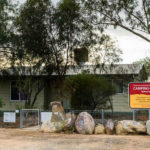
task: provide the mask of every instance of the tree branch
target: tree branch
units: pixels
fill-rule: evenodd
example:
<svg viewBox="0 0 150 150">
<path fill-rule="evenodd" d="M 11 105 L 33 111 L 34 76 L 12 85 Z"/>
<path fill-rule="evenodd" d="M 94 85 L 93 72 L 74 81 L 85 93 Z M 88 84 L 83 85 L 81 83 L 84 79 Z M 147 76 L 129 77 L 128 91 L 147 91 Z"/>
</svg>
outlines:
<svg viewBox="0 0 150 150">
<path fill-rule="evenodd" d="M 137 17 L 137 16 L 132 13 L 129 12 L 126 8 L 127 7 L 123 7 L 123 8 L 125 11 L 136 19 L 142 24 L 143 24 L 143 26 L 147 28 L 147 27 L 144 22 Z"/>
<path fill-rule="evenodd" d="M 101 12 L 97 9 L 92 9 L 95 11 L 100 13 L 107 18 L 111 20 L 109 21 L 111 21 L 113 22 L 109 25 L 114 25 L 119 26 L 124 29 L 132 33 L 145 40 L 148 42 L 150 42 L 150 39 L 146 37 L 141 34 L 136 32 L 132 29 L 131 29 L 128 27 L 124 25 L 119 23 L 118 20 L 117 20 L 114 18 L 113 18 L 107 14 L 107 11 L 106 13 L 102 12 Z"/>
<path fill-rule="evenodd" d="M 148 42 L 150 42 L 150 38 L 149 40 L 148 38 L 144 36 L 139 33 L 138 33 L 131 29 L 121 24 L 119 24 L 117 25 L 128 31 L 134 34 L 147 41 Z"/>
<path fill-rule="evenodd" d="M 38 94 L 39 94 L 44 87 L 42 84 L 40 88 L 39 86 L 38 89 L 36 93 L 35 94 L 33 101 L 31 105 L 33 107 L 37 99 Z"/>
<path fill-rule="evenodd" d="M 146 17 L 147 27 L 148 33 L 150 33 L 149 28 L 148 30 L 149 21 L 147 13 L 145 6 L 145 0 L 142 0 L 143 7 L 145 16 Z"/>
</svg>

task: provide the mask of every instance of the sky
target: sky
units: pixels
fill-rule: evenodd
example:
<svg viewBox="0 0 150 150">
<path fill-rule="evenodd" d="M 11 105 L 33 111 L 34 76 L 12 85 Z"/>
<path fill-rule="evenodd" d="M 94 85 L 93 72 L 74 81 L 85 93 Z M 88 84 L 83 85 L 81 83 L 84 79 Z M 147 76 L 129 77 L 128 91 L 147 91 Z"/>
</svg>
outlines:
<svg viewBox="0 0 150 150">
<path fill-rule="evenodd" d="M 148 56 L 150 57 L 150 43 L 149 43 L 135 35 L 123 29 L 119 28 L 116 29 L 110 28 L 105 32 L 108 34 L 116 41 L 118 46 L 123 52 L 122 56 L 121 56 L 123 60 L 121 63 L 124 64 L 128 64 L 139 60 Z M 54 4 L 55 3 L 56 4 L 59 0 L 52 0 Z M 20 0 L 21 4 L 22 3 L 26 0 Z"/>
<path fill-rule="evenodd" d="M 116 30 L 112 28 L 113 29 L 109 29 L 105 32 L 107 33 L 115 40 L 116 40 L 119 47 L 123 52 L 122 59 L 123 57 L 123 62 L 121 63 L 131 63 L 140 59 L 144 58 L 148 56 L 150 56 L 150 43 L 149 43 L 137 36 L 125 30 L 120 28 L 116 29 Z"/>
</svg>

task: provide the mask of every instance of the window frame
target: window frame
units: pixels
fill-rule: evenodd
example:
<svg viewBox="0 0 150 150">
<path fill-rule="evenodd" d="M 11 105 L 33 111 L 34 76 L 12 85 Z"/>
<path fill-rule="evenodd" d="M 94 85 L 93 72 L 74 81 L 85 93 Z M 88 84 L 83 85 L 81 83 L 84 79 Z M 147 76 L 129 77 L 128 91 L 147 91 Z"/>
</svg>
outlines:
<svg viewBox="0 0 150 150">
<path fill-rule="evenodd" d="M 122 88 L 122 92 L 117 92 L 116 90 L 116 93 L 117 95 L 124 94 L 124 85 Z M 114 82 L 115 84 L 115 81 L 118 81 L 113 79 L 112 81 L 112 85 L 113 83 L 115 86 Z M 123 79 L 119 79 L 117 80 L 122 81 L 122 86 L 124 82 Z"/>
<path fill-rule="evenodd" d="M 17 100 L 12 100 L 12 82 L 16 82 L 18 80 L 11 80 L 10 83 L 10 101 L 13 102 L 23 102 L 27 100 L 21 100 L 21 96 L 20 95 L 21 95 L 19 91 L 18 95 L 19 94 L 19 99 Z"/>
</svg>

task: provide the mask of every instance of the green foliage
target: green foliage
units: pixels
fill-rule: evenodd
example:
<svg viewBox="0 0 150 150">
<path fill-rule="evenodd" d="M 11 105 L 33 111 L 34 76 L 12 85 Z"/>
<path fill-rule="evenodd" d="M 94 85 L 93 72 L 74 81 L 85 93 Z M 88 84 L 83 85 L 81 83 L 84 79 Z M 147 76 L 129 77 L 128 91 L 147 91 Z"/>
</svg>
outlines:
<svg viewBox="0 0 150 150">
<path fill-rule="evenodd" d="M 146 58 L 141 59 L 137 61 L 133 62 L 133 64 L 143 64 L 148 74 L 150 74 L 150 57 L 146 57 Z"/>
<path fill-rule="evenodd" d="M 10 43 L 12 40 L 12 35 L 13 29 L 12 24 L 13 26 L 14 17 L 13 15 L 15 11 L 15 6 L 16 5 L 12 4 L 12 0 L 0 0 L 0 47 L 4 47 L 3 48 L 8 46 L 9 45 L 10 47 Z"/>
<path fill-rule="evenodd" d="M 80 11 L 80 7 L 76 0 L 62 0 L 62 1 L 58 3 L 58 7 L 56 9 L 55 17 L 56 17 L 58 18 L 54 21 L 56 21 L 57 27 L 59 30 L 59 34 L 61 38 L 65 37 L 66 36 L 67 38 L 68 34 L 69 33 L 67 32 L 72 30 L 72 33 L 71 34 L 73 35 L 75 31 L 80 30 L 76 23 L 78 22 L 80 25 L 79 21 L 81 16 Z M 76 26 L 76 30 L 75 28 Z"/>
<path fill-rule="evenodd" d="M 65 85 L 66 89 L 70 91 L 71 95 L 71 107 L 75 109 L 94 109 L 98 107 L 99 108 L 110 108 L 110 95 L 111 97 L 114 93 L 115 95 L 115 87 L 109 81 L 102 77 L 98 77 L 94 75 L 82 74 L 78 75 L 69 77 L 66 78 Z"/>
<path fill-rule="evenodd" d="M 90 22 L 90 17 L 84 14 L 84 9 L 82 4 L 77 0 L 63 0 L 59 2 L 55 7 L 49 0 L 28 0 L 22 7 L 18 16 L 16 20 L 17 30 L 19 34 L 19 44 L 17 47 L 16 57 L 13 57 L 14 61 L 20 59 L 26 59 L 26 63 L 32 60 L 37 60 L 36 64 L 37 68 L 43 67 L 51 75 L 54 71 L 60 75 L 64 75 L 69 64 L 75 63 L 73 59 L 73 49 L 80 49 L 85 47 L 92 52 L 95 51 L 99 53 L 103 54 L 104 48 L 106 48 L 106 56 L 102 56 L 103 58 L 98 58 L 99 63 L 104 57 L 114 58 L 112 62 L 116 62 L 116 60 L 120 60 L 120 50 L 116 48 L 116 47 L 108 35 L 102 35 L 98 28 Z M 101 50 L 104 44 L 105 45 L 102 52 Z M 32 58 L 31 60 L 26 56 L 30 56 Z M 105 46 L 110 42 L 109 47 Z"/>
<path fill-rule="evenodd" d="M 114 28 L 119 27 L 120 27 L 132 33 L 149 42 L 150 42 L 150 38 L 148 36 L 150 33 L 150 1 L 148 0 L 92 0 L 80 0 L 84 3 L 89 15 L 91 16 L 92 21 L 91 23 L 95 22 L 95 25 L 98 25 L 99 29 L 103 30 L 103 29 L 108 27 L 109 26 L 113 26 Z"/>
<path fill-rule="evenodd" d="M 16 24 L 17 24 L 19 33 L 20 33 L 21 43 L 22 44 L 24 49 L 21 50 L 18 52 L 18 57 L 21 52 L 20 51 L 22 51 L 22 53 L 26 53 L 31 55 L 33 57 L 38 57 L 43 54 L 44 56 L 44 52 L 46 52 L 48 48 L 46 43 L 45 39 L 47 36 L 46 27 L 44 23 L 45 19 L 45 15 L 47 10 L 47 7 L 50 6 L 51 8 L 51 3 L 50 5 L 49 0 L 27 0 L 27 1 L 21 8 L 19 16 L 17 17 Z"/>
<path fill-rule="evenodd" d="M 15 50 L 11 58 L 12 66 L 18 66 L 16 71 L 16 67 L 13 67 L 13 69 L 16 74 L 16 76 L 26 72 L 24 67 L 21 66 L 28 65 L 29 67 L 28 73 L 31 77 L 19 77 L 19 85 L 22 81 L 23 86 L 18 85 L 20 91 L 24 91 L 28 94 L 28 99 L 26 102 L 26 107 L 33 106 L 34 105 L 38 95 L 44 87 L 44 79 L 38 79 L 31 76 L 34 74 L 46 74 L 50 75 L 55 72 L 59 75 L 64 75 L 66 71 L 67 65 L 71 58 L 71 54 L 73 47 L 85 42 L 79 38 L 82 34 L 82 29 L 83 23 L 80 21 L 82 17 L 79 6 L 75 0 L 64 0 L 59 3 L 56 7 L 53 6 L 50 0 L 27 0 L 22 6 L 16 20 L 15 27 L 16 25 L 16 30 L 18 34 L 17 41 L 15 44 Z M 35 92 L 34 96 L 31 97 L 33 88 Z M 66 53 L 66 59 L 63 58 Z"/>
<path fill-rule="evenodd" d="M 74 0 L 64 0 L 58 3 L 55 8 L 49 0 L 28 0 L 22 7 L 16 21 L 18 33 L 20 33 L 20 43 L 18 51 L 15 53 L 17 54 L 15 60 L 22 59 L 30 55 L 32 59 L 36 59 L 37 63 L 36 62 L 37 68 L 44 66 L 45 70 L 50 74 L 54 71 L 60 75 L 65 74 L 67 66 L 72 59 L 71 55 L 74 47 L 79 47 L 85 44 L 85 41 L 90 43 L 88 36 L 85 39 L 84 35 L 89 32 L 93 32 L 86 27 L 84 18 L 80 10 L 79 4 Z M 64 54 L 67 56 L 64 58 Z"/>
<path fill-rule="evenodd" d="M 141 59 L 137 61 L 133 62 L 133 64 L 142 64 L 143 66 L 143 67 L 140 73 L 140 77 L 143 81 L 148 79 L 148 77 L 150 74 L 150 57 L 146 57 L 146 58 Z"/>
<path fill-rule="evenodd" d="M 91 60 L 93 65 L 110 64 L 116 64 L 123 60 L 122 59 L 120 56 L 122 54 L 122 50 L 119 48 L 118 47 L 115 41 L 111 39 L 108 35 L 104 34 L 101 34 L 103 35 L 99 38 L 98 36 L 96 39 L 97 46 L 96 44 L 93 48 L 91 46 L 92 51 L 90 52 Z"/>
</svg>

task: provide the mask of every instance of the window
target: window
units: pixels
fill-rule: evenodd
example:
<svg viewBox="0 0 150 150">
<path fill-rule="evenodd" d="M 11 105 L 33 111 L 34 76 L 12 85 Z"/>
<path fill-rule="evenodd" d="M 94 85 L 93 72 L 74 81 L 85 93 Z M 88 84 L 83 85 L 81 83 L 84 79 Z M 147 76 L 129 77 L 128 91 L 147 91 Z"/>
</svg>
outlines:
<svg viewBox="0 0 150 150">
<path fill-rule="evenodd" d="M 113 81 L 113 83 L 116 89 L 116 93 L 123 93 L 123 89 L 124 91 L 123 86 L 123 80 L 117 80 Z"/>
<path fill-rule="evenodd" d="M 11 99 L 12 101 L 16 101 L 27 100 L 27 94 L 22 90 L 23 91 L 19 91 L 19 88 L 17 84 L 17 81 L 13 81 L 12 80 L 10 89 Z"/>
</svg>

